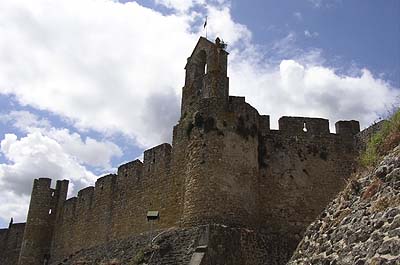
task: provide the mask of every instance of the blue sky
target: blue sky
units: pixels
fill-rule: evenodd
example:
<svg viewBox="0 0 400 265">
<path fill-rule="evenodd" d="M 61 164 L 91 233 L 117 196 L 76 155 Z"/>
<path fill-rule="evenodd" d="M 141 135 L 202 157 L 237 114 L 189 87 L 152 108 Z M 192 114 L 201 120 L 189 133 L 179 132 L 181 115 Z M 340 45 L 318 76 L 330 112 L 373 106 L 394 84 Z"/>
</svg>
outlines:
<svg viewBox="0 0 400 265">
<path fill-rule="evenodd" d="M 270 1 L 257 0 L 251 2 L 251 6 L 248 1 L 233 1 L 232 6 L 232 13 L 233 17 L 250 28 L 254 34 L 254 41 L 261 44 L 266 43 L 277 38 L 282 38 L 290 32 L 295 32 L 298 37 L 296 44 L 305 49 L 312 47 L 322 49 L 324 56 L 329 60 L 329 64 L 339 67 L 345 67 L 354 63 L 359 67 L 366 67 L 377 74 L 385 74 L 385 80 L 389 80 L 398 87 L 400 82 L 399 74 L 400 70 L 400 24 L 399 20 L 400 10 L 400 2 L 396 0 L 382 1 L 355 0 L 345 1 L 296 1 L 292 0 Z M 312 33 L 318 33 L 315 37 L 308 37 L 303 34 L 306 30 Z"/>
<path fill-rule="evenodd" d="M 144 0 L 140 1 L 84 0 L 54 0 L 51 5 L 47 0 L 0 0 L 0 128 L 0 227 L 6 226 L 11 216 L 18 222 L 25 221 L 32 181 L 36 177 L 67 178 L 71 180 L 70 196 L 75 195 L 79 189 L 94 184 L 96 178 L 108 172 L 114 172 L 119 164 L 141 157 L 143 150 L 163 142 L 171 142 L 172 127 L 179 118 L 180 94 L 184 78 L 184 64 L 200 35 L 204 35 L 203 22 L 208 17 L 208 35 L 211 40 L 220 35 L 229 45 L 230 59 L 229 71 L 231 94 L 246 96 L 246 100 L 262 113 L 271 115 L 272 126 L 276 129 L 277 119 L 283 115 L 308 116 L 330 118 L 332 126 L 339 119 L 358 119 L 365 128 L 399 104 L 400 80 L 400 1 L 318 0 L 243 1 L 213 0 Z"/>
</svg>

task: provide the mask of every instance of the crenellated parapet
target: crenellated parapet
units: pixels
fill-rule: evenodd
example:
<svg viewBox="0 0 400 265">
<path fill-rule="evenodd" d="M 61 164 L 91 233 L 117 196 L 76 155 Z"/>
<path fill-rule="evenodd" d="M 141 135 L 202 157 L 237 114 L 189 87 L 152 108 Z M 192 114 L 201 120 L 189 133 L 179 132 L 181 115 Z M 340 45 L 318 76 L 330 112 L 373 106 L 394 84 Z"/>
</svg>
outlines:
<svg viewBox="0 0 400 265">
<path fill-rule="evenodd" d="M 348 141 L 352 142 L 354 141 L 354 137 L 360 132 L 360 126 L 359 122 L 354 120 L 349 120 L 351 121 L 338 121 L 335 125 L 336 133 L 341 136 L 347 138 Z"/>
<path fill-rule="evenodd" d="M 19 264 L 42 265 L 46 260 L 61 261 L 72 253 L 149 231 L 150 227 L 146 217 L 147 211 L 158 211 L 161 219 L 153 225 L 154 230 L 215 224 L 265 233 L 266 238 L 282 238 L 284 242 L 295 242 L 310 222 L 342 187 L 353 169 L 356 153 L 354 138 L 360 130 L 359 122 L 355 121 L 340 121 L 336 123 L 336 133 L 331 133 L 328 119 L 304 117 L 280 117 L 278 129 L 270 129 L 270 116 L 261 114 L 242 97 L 229 96 L 229 79 L 227 75 L 227 53 L 223 44 L 218 38 L 215 43 L 201 37 L 186 64 L 185 85 L 182 92 L 181 116 L 173 132 L 172 144 L 164 143 L 144 151 L 143 161 L 135 160 L 119 166 L 116 174 L 109 174 L 98 178 L 94 185 L 78 191 L 77 197 L 66 199 L 68 181 L 58 181 L 55 189 L 50 188 L 51 179 L 35 179 Z M 0 240 L 5 235 L 0 230 Z M 276 243 L 271 241 L 264 244 L 270 245 Z"/>
<path fill-rule="evenodd" d="M 144 157 L 143 166 L 145 171 L 145 175 L 156 175 L 158 172 L 167 170 L 170 166 L 171 158 L 171 150 L 172 148 L 170 144 L 166 143 L 159 145 L 148 150 L 144 151 Z"/>
<path fill-rule="evenodd" d="M 172 148 L 170 144 L 165 143 L 144 151 L 144 161 L 136 160 L 126 163 L 118 167 L 117 174 L 109 174 L 101 177 L 91 186 L 78 191 L 77 197 L 73 197 L 63 202 L 63 218 L 58 222 L 56 227 L 52 255 L 59 258 L 70 252 L 76 251 L 86 246 L 91 246 L 117 238 L 124 237 L 136 232 L 142 232 L 148 229 L 146 214 L 148 210 L 157 210 L 161 212 L 163 218 L 157 225 L 162 226 L 172 225 L 178 222 L 179 217 L 174 210 L 168 209 L 169 204 L 173 209 L 177 199 L 169 194 L 175 188 L 173 179 L 170 172 L 172 155 Z"/>
<path fill-rule="evenodd" d="M 70 220 L 74 221 L 76 216 L 76 211 L 78 198 L 76 197 L 72 197 L 65 201 L 63 207 L 63 220 L 64 222 Z"/>
<path fill-rule="evenodd" d="M 119 166 L 118 169 L 117 173 L 118 177 L 118 182 L 121 183 L 136 183 L 142 179 L 143 175 L 143 164 L 139 159 L 132 161 Z"/>
<path fill-rule="evenodd" d="M 299 134 L 306 133 L 315 135 L 326 134 L 330 134 L 329 125 L 329 121 L 326 119 L 318 118 L 296 117 L 281 117 L 279 120 L 279 129 L 282 133 L 293 134 Z"/>
</svg>

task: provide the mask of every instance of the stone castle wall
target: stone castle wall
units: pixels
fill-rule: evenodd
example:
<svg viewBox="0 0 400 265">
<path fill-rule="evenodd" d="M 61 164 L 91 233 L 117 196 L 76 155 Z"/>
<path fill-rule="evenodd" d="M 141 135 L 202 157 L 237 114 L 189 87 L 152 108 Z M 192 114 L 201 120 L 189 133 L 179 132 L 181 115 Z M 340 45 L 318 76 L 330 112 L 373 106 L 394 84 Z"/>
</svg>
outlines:
<svg viewBox="0 0 400 265">
<path fill-rule="evenodd" d="M 35 180 L 19 265 L 42 265 L 45 258 L 53 262 L 60 261 L 75 253 L 149 231 L 149 224 L 145 218 L 148 210 L 160 211 L 160 220 L 154 224 L 154 229 L 187 228 L 201 225 L 218 224 L 234 228 L 261 232 L 265 237 L 267 246 L 277 238 L 290 243 L 285 252 L 270 258 L 273 265 L 288 258 L 308 224 L 315 218 L 328 202 L 344 185 L 346 179 L 352 171 L 355 156 L 354 137 L 359 131 L 359 123 L 354 121 L 343 121 L 336 123 L 336 134 L 330 133 L 328 120 L 316 118 L 292 117 L 282 117 L 279 121 L 279 130 L 270 130 L 269 116 L 259 114 L 257 110 L 245 102 L 245 98 L 229 96 L 229 86 L 227 74 L 227 54 L 218 40 L 214 44 L 201 37 L 186 65 L 186 78 L 182 93 L 181 117 L 173 132 L 172 144 L 162 144 L 144 152 L 144 162 L 136 160 L 120 166 L 117 173 L 98 178 L 94 187 L 88 187 L 78 192 L 78 196 L 66 200 L 67 181 L 57 182 L 56 190 L 50 189 L 50 179 Z M 221 232 L 222 238 L 216 241 L 226 245 L 228 236 Z M 249 247 L 243 245 L 241 257 L 250 256 L 246 252 Z M 267 255 L 260 247 L 260 256 Z M 240 234 L 234 239 L 240 241 Z"/>
<path fill-rule="evenodd" d="M 259 188 L 261 211 L 260 220 L 262 224 L 267 225 L 274 231 L 283 231 L 300 235 L 306 225 L 316 218 L 319 213 L 338 191 L 338 187 L 343 187 L 347 178 L 354 169 L 354 158 L 356 154 L 352 142 L 353 134 L 335 134 L 329 133 L 329 125 L 327 120 L 296 117 L 284 117 L 279 120 L 279 130 L 273 130 L 268 134 L 262 135 L 260 146 L 261 151 L 260 156 Z M 297 130 L 289 127 L 287 123 L 295 124 L 299 123 Z M 302 130 L 304 124 L 308 127 L 306 132 Z"/>
<path fill-rule="evenodd" d="M 18 264 L 18 260 L 22 242 L 24 234 L 25 223 L 21 223 L 15 224 L 10 223 L 9 227 L 6 229 L 0 229 L 0 264 Z"/>
<path fill-rule="evenodd" d="M 171 166 L 171 146 L 165 143 L 144 152 L 144 163 L 138 160 L 119 166 L 117 175 L 107 175 L 97 180 L 95 186 L 84 189 L 78 192 L 78 196 L 67 200 L 65 204 L 62 218 L 55 228 L 55 236 L 53 241 L 52 256 L 56 259 L 85 248 L 89 247 L 149 230 L 149 225 L 146 220 L 147 211 L 156 210 L 160 212 L 161 218 L 154 228 L 164 228 L 176 225 L 179 219 L 179 203 L 180 185 L 174 181 L 174 176 L 170 174 Z"/>
<path fill-rule="evenodd" d="M 292 265 L 317 264 L 400 264 L 400 145 L 398 145 L 373 168 L 359 170 L 348 183 L 345 189 L 337 195 L 335 199 L 330 202 L 324 210 L 308 227 L 301 241 L 288 264 Z"/>
</svg>

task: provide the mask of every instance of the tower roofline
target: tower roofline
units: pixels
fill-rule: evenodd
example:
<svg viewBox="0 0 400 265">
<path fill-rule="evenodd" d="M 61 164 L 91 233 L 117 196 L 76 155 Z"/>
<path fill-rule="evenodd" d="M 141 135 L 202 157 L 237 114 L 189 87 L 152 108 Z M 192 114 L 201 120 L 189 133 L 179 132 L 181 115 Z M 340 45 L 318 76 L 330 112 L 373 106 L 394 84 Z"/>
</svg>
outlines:
<svg viewBox="0 0 400 265">
<path fill-rule="evenodd" d="M 192 52 L 190 56 L 189 58 L 188 56 L 188 60 L 192 57 L 197 50 L 200 45 L 200 44 L 204 42 L 206 46 L 207 45 L 211 46 L 216 46 L 216 43 L 213 42 L 204 37 L 201 36 L 195 46 L 195 47 Z M 220 50 L 227 54 L 228 56 L 229 54 L 226 50 L 222 49 Z M 185 68 L 186 70 L 186 65 Z"/>
</svg>

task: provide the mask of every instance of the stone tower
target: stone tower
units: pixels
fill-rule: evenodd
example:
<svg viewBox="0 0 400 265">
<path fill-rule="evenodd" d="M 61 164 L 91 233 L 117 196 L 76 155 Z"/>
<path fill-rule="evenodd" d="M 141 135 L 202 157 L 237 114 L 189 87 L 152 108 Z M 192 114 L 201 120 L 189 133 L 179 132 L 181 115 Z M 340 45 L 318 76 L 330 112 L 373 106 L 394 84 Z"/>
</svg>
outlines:
<svg viewBox="0 0 400 265">
<path fill-rule="evenodd" d="M 198 109 L 201 99 L 208 98 L 218 99 L 219 103 L 226 106 L 229 95 L 229 86 L 227 74 L 227 58 L 228 54 L 224 49 L 224 44 L 217 38 L 215 44 L 204 38 L 201 36 L 194 50 L 188 59 L 185 68 L 186 72 L 185 83 L 182 93 L 181 115 L 183 118 L 191 114 Z"/>
<path fill-rule="evenodd" d="M 204 38 L 200 38 L 192 54 L 188 59 L 186 66 L 186 76 L 182 96 L 182 109 L 181 118 L 178 125 L 175 129 L 174 147 L 186 149 L 178 152 L 186 153 L 185 170 L 182 223 L 186 225 L 213 223 L 223 223 L 233 225 L 248 225 L 252 223 L 256 208 L 256 197 L 254 193 L 256 182 L 258 134 L 259 120 L 258 112 L 248 104 L 236 109 L 236 105 L 244 104 L 244 98 L 229 97 L 229 79 L 227 75 L 227 59 L 228 55 L 218 37 L 214 43 Z M 184 142 L 183 147 L 178 144 Z"/>
<path fill-rule="evenodd" d="M 68 180 L 58 181 L 57 182 L 55 190 L 50 187 L 51 183 L 51 179 L 47 178 L 40 178 L 34 180 L 27 220 L 18 264 L 23 265 L 27 265 L 48 264 L 50 258 L 52 238 L 55 224 L 60 217 L 60 210 L 63 205 L 67 195 L 68 185 Z"/>
</svg>

